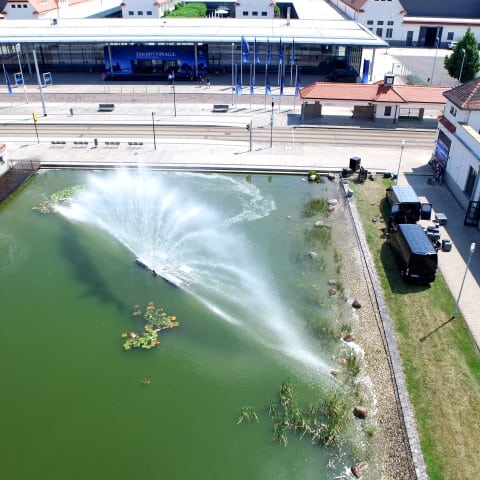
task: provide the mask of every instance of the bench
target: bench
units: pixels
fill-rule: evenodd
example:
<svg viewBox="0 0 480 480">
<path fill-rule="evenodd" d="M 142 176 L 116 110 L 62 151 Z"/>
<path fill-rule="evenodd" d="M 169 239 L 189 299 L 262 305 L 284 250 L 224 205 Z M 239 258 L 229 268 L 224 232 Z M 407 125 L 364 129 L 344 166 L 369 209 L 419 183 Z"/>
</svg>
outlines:
<svg viewBox="0 0 480 480">
<path fill-rule="evenodd" d="M 99 112 L 112 112 L 114 109 L 114 104 L 108 103 L 100 103 L 98 109 Z"/>
<path fill-rule="evenodd" d="M 143 142 L 128 142 L 128 145 L 131 146 L 136 146 L 138 147 L 143 146 Z"/>
<path fill-rule="evenodd" d="M 106 147 L 118 147 L 120 144 L 120 142 L 118 141 L 106 141 L 105 144 Z"/>
<path fill-rule="evenodd" d="M 229 108 L 229 105 L 227 104 L 214 104 L 213 107 L 213 112 L 228 112 Z"/>
<path fill-rule="evenodd" d="M 62 147 L 66 145 L 66 142 L 64 141 L 51 141 L 51 145 L 55 147 Z"/>
</svg>

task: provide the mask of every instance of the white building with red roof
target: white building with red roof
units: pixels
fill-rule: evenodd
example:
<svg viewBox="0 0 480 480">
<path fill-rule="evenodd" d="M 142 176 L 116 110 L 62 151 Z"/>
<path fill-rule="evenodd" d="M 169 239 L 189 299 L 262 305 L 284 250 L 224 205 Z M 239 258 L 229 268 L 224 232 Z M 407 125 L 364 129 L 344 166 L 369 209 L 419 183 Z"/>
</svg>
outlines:
<svg viewBox="0 0 480 480">
<path fill-rule="evenodd" d="M 480 221 L 480 77 L 471 81 L 445 92 L 446 102 L 443 116 L 439 120 L 437 141 L 431 164 L 442 172 L 445 182 L 458 201 L 466 210 L 466 223 L 478 226 Z"/>
</svg>

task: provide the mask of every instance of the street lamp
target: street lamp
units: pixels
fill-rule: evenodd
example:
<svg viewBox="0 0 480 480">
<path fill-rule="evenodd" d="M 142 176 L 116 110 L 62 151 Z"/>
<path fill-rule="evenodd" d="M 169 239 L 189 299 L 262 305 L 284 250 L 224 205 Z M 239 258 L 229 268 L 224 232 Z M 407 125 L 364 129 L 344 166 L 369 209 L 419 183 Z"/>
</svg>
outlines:
<svg viewBox="0 0 480 480">
<path fill-rule="evenodd" d="M 463 71 L 464 63 L 465 59 L 466 51 L 463 47 L 461 50 L 462 54 L 462 60 L 461 65 L 460 72 L 458 80 L 457 87 L 461 82 L 461 78 Z"/>
<path fill-rule="evenodd" d="M 271 127 L 270 132 L 270 148 L 272 148 L 273 138 L 273 133 L 274 115 L 274 109 L 275 101 L 274 97 L 272 97 L 271 104 L 271 108 L 270 127 Z"/>
<path fill-rule="evenodd" d="M 155 128 L 155 124 L 154 120 L 155 112 L 152 112 L 152 126 L 153 134 L 154 146 L 154 150 L 156 150 L 156 139 Z"/>
<path fill-rule="evenodd" d="M 458 311 L 458 307 L 461 296 L 466 278 L 470 263 L 472 257 L 476 247 L 476 243 L 471 243 L 469 251 L 469 256 L 466 265 L 465 273 L 464 274 L 459 293 L 456 302 L 451 318 L 452 319 L 454 319 Z"/>
<path fill-rule="evenodd" d="M 439 38 L 437 35 L 435 42 L 435 53 L 433 65 L 432 72 L 430 79 L 430 85 L 432 85 L 433 81 L 434 74 L 437 57 L 439 44 Z"/>
<path fill-rule="evenodd" d="M 19 67 L 24 93 L 26 101 L 27 104 L 28 102 L 28 100 L 26 88 L 25 81 L 22 68 L 20 56 L 21 46 L 18 42 L 16 45 L 16 50 Z"/>
<path fill-rule="evenodd" d="M 395 183 L 397 186 L 398 182 L 400 171 L 403 154 L 406 142 L 404 141 L 406 140 L 402 140 L 401 146 L 401 150 L 400 155 L 397 172 Z"/>
</svg>

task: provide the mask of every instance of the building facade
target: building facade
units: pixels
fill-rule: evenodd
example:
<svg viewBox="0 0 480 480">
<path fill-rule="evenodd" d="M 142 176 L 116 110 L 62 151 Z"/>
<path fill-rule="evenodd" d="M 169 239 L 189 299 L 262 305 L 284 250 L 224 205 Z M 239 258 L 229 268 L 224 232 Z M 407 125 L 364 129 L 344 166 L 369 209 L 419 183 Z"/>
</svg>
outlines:
<svg viewBox="0 0 480 480">
<path fill-rule="evenodd" d="M 56 20 L 62 18 L 78 18 L 101 17 L 113 15 L 117 13 L 120 14 L 120 6 L 121 0 L 7 0 L 4 4 L 1 14 L 3 20 L 26 20 L 49 19 Z"/>
<path fill-rule="evenodd" d="M 458 0 L 454 2 L 445 2 L 433 0 L 330 0 L 328 1 L 346 16 L 363 24 L 381 38 L 393 46 L 403 46 L 439 48 L 446 48 L 449 42 L 459 40 L 470 27 L 480 45 L 480 2 L 476 0 Z"/>
<path fill-rule="evenodd" d="M 444 180 L 450 190 L 466 212 L 465 223 L 478 226 L 480 219 L 480 100 L 480 77 L 444 93 L 447 100 L 443 115 L 439 120 L 437 140 L 431 164 Z"/>
</svg>

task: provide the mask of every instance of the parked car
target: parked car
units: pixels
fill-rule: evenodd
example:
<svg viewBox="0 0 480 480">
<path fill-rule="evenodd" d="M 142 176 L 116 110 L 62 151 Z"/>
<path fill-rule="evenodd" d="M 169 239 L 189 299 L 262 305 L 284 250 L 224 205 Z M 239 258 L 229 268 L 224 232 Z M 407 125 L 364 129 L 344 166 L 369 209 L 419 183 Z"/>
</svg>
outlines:
<svg viewBox="0 0 480 480">
<path fill-rule="evenodd" d="M 452 50 L 457 46 L 458 42 L 459 41 L 449 41 L 447 47 L 448 45 L 448 49 Z"/>
<path fill-rule="evenodd" d="M 431 220 L 431 215 L 432 205 L 428 203 L 421 203 L 415 192 L 411 186 L 397 185 L 386 188 L 386 199 L 391 209 L 388 223 L 390 228 L 396 225 L 406 223 L 414 224 L 420 220 Z"/>
<path fill-rule="evenodd" d="M 420 284 L 426 284 L 434 282 L 438 263 L 437 251 L 433 246 L 429 238 L 421 226 L 417 224 L 399 224 L 389 236 L 390 245 L 393 249 L 394 255 L 400 268 L 400 274 L 403 279 L 408 282 Z"/>
</svg>

